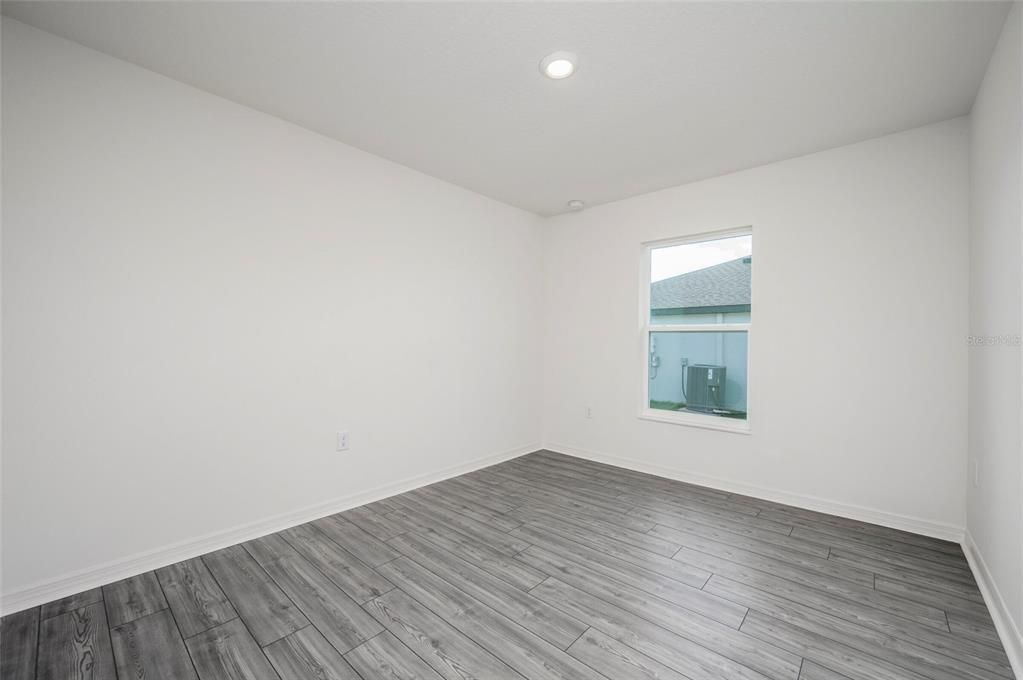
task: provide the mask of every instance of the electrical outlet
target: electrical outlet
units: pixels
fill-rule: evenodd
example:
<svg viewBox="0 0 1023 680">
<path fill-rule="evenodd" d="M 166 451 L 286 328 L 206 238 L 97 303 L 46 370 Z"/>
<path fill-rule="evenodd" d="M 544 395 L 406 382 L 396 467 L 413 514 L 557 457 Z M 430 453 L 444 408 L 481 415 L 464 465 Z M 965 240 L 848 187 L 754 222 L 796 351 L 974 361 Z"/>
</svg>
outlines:
<svg viewBox="0 0 1023 680">
<path fill-rule="evenodd" d="M 592 408 L 590 407 L 586 407 L 585 414 L 587 419 L 592 419 Z"/>
<path fill-rule="evenodd" d="M 337 433 L 337 451 L 347 451 L 349 448 L 349 433 L 346 431 L 341 431 Z"/>
</svg>

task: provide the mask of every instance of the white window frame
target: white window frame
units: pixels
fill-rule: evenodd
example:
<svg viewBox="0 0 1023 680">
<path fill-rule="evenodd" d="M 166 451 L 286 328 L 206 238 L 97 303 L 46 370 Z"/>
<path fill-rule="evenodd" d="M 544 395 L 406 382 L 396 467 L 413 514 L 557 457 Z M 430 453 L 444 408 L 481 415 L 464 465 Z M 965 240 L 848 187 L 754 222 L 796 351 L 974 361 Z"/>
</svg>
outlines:
<svg viewBox="0 0 1023 680">
<path fill-rule="evenodd" d="M 739 236 L 752 236 L 753 230 L 751 226 L 692 235 L 643 243 L 641 249 L 640 284 L 640 306 L 639 341 L 642 381 L 640 388 L 639 419 L 745 434 L 751 434 L 752 393 L 750 389 L 752 372 L 751 360 L 753 337 L 751 303 L 750 323 L 711 324 L 651 324 L 650 303 L 651 275 L 651 255 L 653 250 L 666 247 L 717 240 Z M 650 366 L 650 333 L 666 331 L 701 332 L 717 332 L 738 331 L 747 333 L 747 419 L 730 418 L 706 414 L 670 411 L 649 408 Z"/>
</svg>

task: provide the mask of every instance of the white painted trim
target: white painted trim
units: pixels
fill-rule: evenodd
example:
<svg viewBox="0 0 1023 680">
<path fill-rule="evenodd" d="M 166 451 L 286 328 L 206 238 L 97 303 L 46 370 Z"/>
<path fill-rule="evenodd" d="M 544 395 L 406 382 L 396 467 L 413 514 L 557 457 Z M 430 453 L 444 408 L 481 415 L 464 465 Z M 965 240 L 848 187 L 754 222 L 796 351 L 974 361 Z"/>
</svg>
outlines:
<svg viewBox="0 0 1023 680">
<path fill-rule="evenodd" d="M 643 420 L 695 427 L 741 434 L 750 435 L 751 431 L 748 420 L 735 419 L 703 414 L 646 408 L 641 410 L 638 417 Z"/>
<path fill-rule="evenodd" d="M 748 235 L 752 235 L 753 224 L 743 226 L 680 236 L 643 242 L 644 248 L 661 248 L 687 244 L 700 243 Z M 649 285 L 649 277 L 645 281 Z"/>
<path fill-rule="evenodd" d="M 1023 678 L 1023 635 L 1013 619 L 1009 607 L 1002 596 L 978 548 L 968 530 L 962 543 L 963 550 L 994 623 L 1016 678 Z"/>
<path fill-rule="evenodd" d="M 709 323 L 693 324 L 648 324 L 646 330 L 649 332 L 695 332 L 711 333 L 726 332 L 747 332 L 752 322 L 743 322 L 741 323 L 719 323 L 713 324 Z"/>
<path fill-rule="evenodd" d="M 215 532 L 150 551 L 140 553 L 37 583 L 19 590 L 3 594 L 0 609 L 4 615 L 104 585 L 207 553 L 273 533 L 351 508 L 363 505 L 515 458 L 540 449 L 540 445 L 528 445 L 466 462 L 437 471 L 383 485 L 361 493 L 338 498 L 222 531 Z"/>
<path fill-rule="evenodd" d="M 546 443 L 543 448 L 551 451 L 654 475 L 733 493 L 737 493 L 779 503 L 865 522 L 958 543 L 963 541 L 964 529 L 958 526 L 821 498 L 753 485 L 742 482 L 717 478 L 683 470 L 674 469 L 629 458 L 555 443 Z"/>
</svg>

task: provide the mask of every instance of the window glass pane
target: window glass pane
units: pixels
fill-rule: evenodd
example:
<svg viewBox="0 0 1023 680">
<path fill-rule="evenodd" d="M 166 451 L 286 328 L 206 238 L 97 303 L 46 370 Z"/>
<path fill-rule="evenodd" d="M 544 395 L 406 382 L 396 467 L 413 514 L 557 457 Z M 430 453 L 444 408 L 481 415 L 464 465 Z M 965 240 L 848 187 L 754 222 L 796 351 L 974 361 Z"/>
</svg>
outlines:
<svg viewBox="0 0 1023 680">
<path fill-rule="evenodd" d="M 745 419 L 747 408 L 747 368 L 748 334 L 744 331 L 712 332 L 676 332 L 652 331 L 649 335 L 649 406 L 653 409 L 711 414 L 719 416 Z"/>
<path fill-rule="evenodd" d="M 688 324 L 749 323 L 751 311 L 751 286 L 752 236 L 746 235 L 651 249 L 650 324 Z"/>
</svg>

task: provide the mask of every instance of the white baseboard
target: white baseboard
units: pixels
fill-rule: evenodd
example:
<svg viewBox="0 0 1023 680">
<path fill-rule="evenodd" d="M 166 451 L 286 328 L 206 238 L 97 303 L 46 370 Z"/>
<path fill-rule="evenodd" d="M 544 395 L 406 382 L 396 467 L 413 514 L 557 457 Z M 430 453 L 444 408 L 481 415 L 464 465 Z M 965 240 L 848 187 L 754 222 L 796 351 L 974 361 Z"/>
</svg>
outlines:
<svg viewBox="0 0 1023 680">
<path fill-rule="evenodd" d="M 962 545 L 965 554 L 996 628 L 1016 678 L 1023 678 L 1023 635 L 1012 617 L 1009 607 L 1003 598 L 978 548 L 969 532 L 966 532 Z"/>
<path fill-rule="evenodd" d="M 363 505 L 521 456 L 540 449 L 540 445 L 529 445 L 476 459 L 438 471 L 386 484 L 367 491 L 338 498 L 222 531 L 215 532 L 150 551 L 136 554 L 45 581 L 4 594 L 0 600 L 0 611 L 5 615 L 104 585 L 207 553 L 273 533 L 345 510 Z"/>
<path fill-rule="evenodd" d="M 544 448 L 551 451 L 654 475 L 728 492 L 751 496 L 765 500 L 879 525 L 958 543 L 963 541 L 964 533 L 963 527 L 826 499 L 743 483 L 670 468 L 625 457 L 549 442 Z"/>
</svg>

